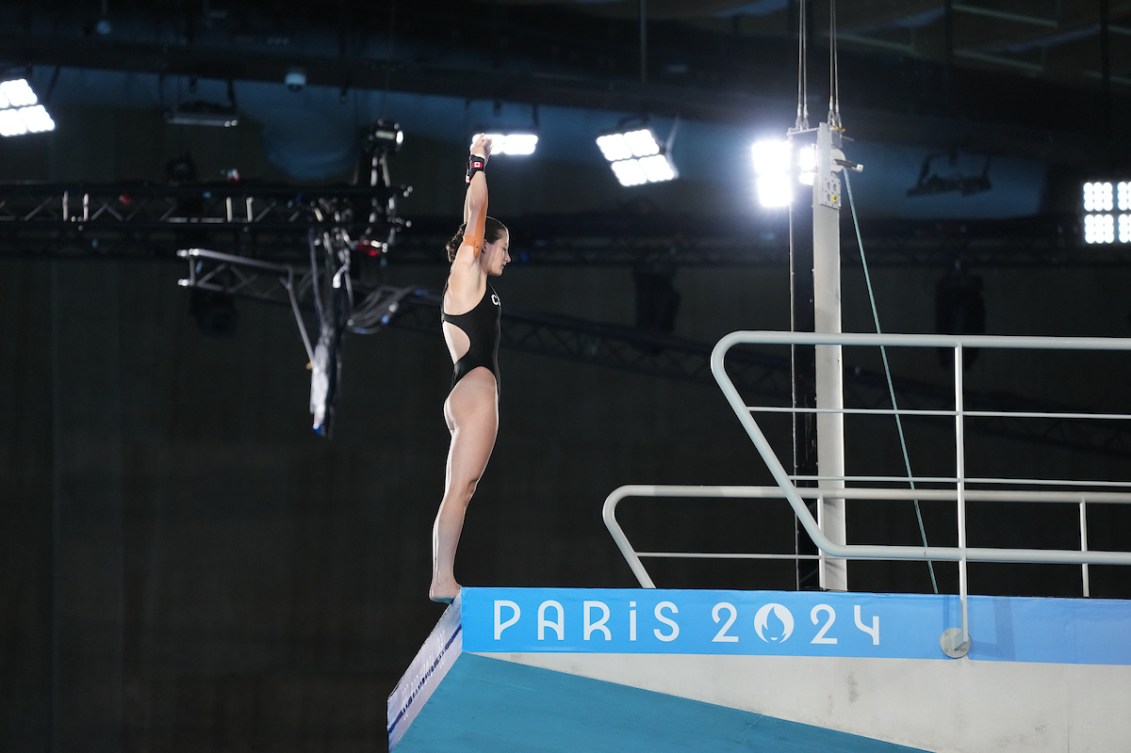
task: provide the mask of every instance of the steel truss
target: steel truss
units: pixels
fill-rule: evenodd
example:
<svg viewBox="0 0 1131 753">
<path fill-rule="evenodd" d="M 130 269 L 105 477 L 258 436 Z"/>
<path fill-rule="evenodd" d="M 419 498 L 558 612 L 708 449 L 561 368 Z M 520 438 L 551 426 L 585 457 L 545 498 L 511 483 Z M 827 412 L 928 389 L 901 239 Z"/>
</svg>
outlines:
<svg viewBox="0 0 1131 753">
<path fill-rule="evenodd" d="M 360 242 L 386 246 L 408 223 L 385 209 L 391 200 L 411 194 L 411 186 L 294 187 L 235 183 L 178 185 L 120 183 L 96 185 L 78 184 L 0 184 L 0 256 L 66 258 L 172 258 L 182 247 L 205 246 L 230 254 L 275 261 L 294 261 L 307 256 L 308 231 L 341 226 Z"/>
<path fill-rule="evenodd" d="M 141 183 L 77 184 L 0 184 L 0 257 L 65 258 L 172 258 L 179 248 L 204 247 L 224 253 L 283 263 L 305 260 L 307 253 L 307 232 L 311 227 L 344 226 L 358 241 L 373 237 L 389 246 L 396 235 L 395 261 L 404 264 L 444 264 L 442 248 L 454 230 L 449 218 L 417 218 L 410 222 L 390 215 L 379 228 L 366 224 L 373 207 L 411 194 L 407 186 L 298 186 L 243 183 L 168 185 Z M 511 252 L 518 263 L 546 265 L 784 265 L 788 257 L 788 232 L 783 220 L 751 224 L 672 218 L 660 223 L 648 214 L 627 209 L 623 212 L 517 218 L 509 223 L 516 242 Z M 874 222 L 861 229 L 870 266 L 951 266 L 957 259 L 970 266 L 1106 267 L 1126 265 L 1131 259 L 1131 248 L 1082 246 L 1076 217 L 1056 217 L 1015 221 L 935 222 Z M 845 266 L 859 265 L 855 235 L 847 227 L 842 242 Z M 323 208 L 323 220 L 312 215 L 315 207 Z"/>
</svg>

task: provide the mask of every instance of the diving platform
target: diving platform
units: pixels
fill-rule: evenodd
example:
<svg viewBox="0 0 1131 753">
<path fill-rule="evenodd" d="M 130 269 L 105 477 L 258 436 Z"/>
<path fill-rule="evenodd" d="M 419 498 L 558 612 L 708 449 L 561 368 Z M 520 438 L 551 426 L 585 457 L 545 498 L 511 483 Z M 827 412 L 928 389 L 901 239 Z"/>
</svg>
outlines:
<svg viewBox="0 0 1131 753">
<path fill-rule="evenodd" d="M 968 596 L 969 645 L 958 659 L 950 639 L 963 617 L 958 595 L 708 590 L 465 588 L 445 611 L 387 702 L 389 749 L 401 753 L 666 752 L 885 753 L 928 751 L 935 753 L 1099 753 L 1131 749 L 1131 602 L 1116 600 Z"/>
<path fill-rule="evenodd" d="M 1096 506 L 1131 506 L 1131 481 L 1123 480 L 1124 464 L 1088 477 L 1028 479 L 968 473 L 965 423 L 1045 421 L 1069 435 L 1089 425 L 1098 433 L 1123 432 L 1131 417 L 1122 405 L 1102 412 L 1012 404 L 1000 410 L 970 393 L 963 376 L 964 351 L 993 349 L 1004 354 L 1094 352 L 1126 359 L 1131 339 L 913 335 L 839 333 L 734 332 L 721 339 L 712 353 L 711 371 L 774 481 L 774 486 L 624 486 L 609 494 L 602 512 L 605 523 L 641 589 L 465 588 L 444 614 L 388 700 L 389 748 L 398 753 L 738 753 L 900 753 L 1131 753 L 1131 600 L 1091 599 L 1091 566 L 1131 566 L 1126 537 L 1102 537 L 1108 550 L 1094 547 Z M 815 406 L 749 405 L 725 369 L 730 348 L 797 347 L 811 348 L 834 377 L 843 370 L 840 348 L 950 350 L 954 396 L 925 407 L 899 408 L 890 378 L 890 408 L 846 406 L 837 384 Z M 775 551 L 639 551 L 617 519 L 618 504 L 627 499 L 690 501 L 701 516 L 712 514 L 704 500 L 744 500 L 752 505 L 789 504 L 797 522 L 820 554 Z M 660 558 L 816 559 L 823 591 L 657 590 L 645 562 Z M 844 418 L 911 417 L 954 425 L 946 476 L 913 476 L 900 427 L 903 468 L 870 457 L 866 475 L 844 463 Z M 953 546 L 929 545 L 923 528 L 921 544 L 850 542 L 846 511 L 862 502 L 953 506 Z M 968 505 L 1014 507 L 1008 525 L 1018 532 L 1036 529 L 1045 510 L 1076 513 L 1078 549 L 972 547 L 968 545 Z M 1006 597 L 971 594 L 967 566 L 969 562 L 1079 566 L 1081 598 Z M 885 594 L 849 591 L 847 562 L 858 559 L 956 563 L 958 594 Z M 756 419 L 766 414 L 813 415 L 819 442 L 833 440 L 813 476 L 787 471 L 775 447 Z M 1008 373 L 1028 373 L 1035 363 L 1021 359 Z M 873 432 L 853 426 L 853 437 L 869 443 Z M 995 458 L 971 453 L 988 472 Z"/>
</svg>

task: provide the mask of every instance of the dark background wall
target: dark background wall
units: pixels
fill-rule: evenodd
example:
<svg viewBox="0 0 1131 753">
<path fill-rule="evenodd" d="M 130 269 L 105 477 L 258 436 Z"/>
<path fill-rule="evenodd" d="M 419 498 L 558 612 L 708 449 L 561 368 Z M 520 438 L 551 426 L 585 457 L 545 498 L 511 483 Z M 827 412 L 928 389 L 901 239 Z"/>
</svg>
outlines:
<svg viewBox="0 0 1131 753">
<path fill-rule="evenodd" d="M 191 319 L 179 261 L 0 260 L 0 584 L 2 749 L 16 751 L 368 751 L 384 749 L 385 699 L 442 609 L 427 601 L 431 521 L 440 497 L 448 437 L 440 414 L 451 371 L 441 338 L 390 328 L 370 337 L 348 336 L 335 436 L 328 442 L 309 431 L 307 358 L 288 310 L 241 303 L 238 332 L 228 340 L 202 336 Z M 770 477 L 716 388 L 517 352 L 503 352 L 502 424 L 494 456 L 469 514 L 457 568 L 463 583 L 476 585 L 632 587 L 635 583 L 600 521 L 601 503 L 614 488 L 626 483 L 763 484 Z M 1 170 L 7 179 L 68 180 L 158 179 L 165 160 L 189 147 L 204 171 L 217 171 L 235 159 L 248 176 L 276 177 L 250 131 L 171 134 L 160 120 L 130 112 L 91 110 L 81 132 L 3 144 Z M 989 268 L 982 268 L 991 333 L 1128 336 L 1127 268 Z M 682 268 L 674 279 L 682 298 L 675 334 L 708 344 L 729 330 L 788 328 L 788 275 L 781 264 Z M 794 527 L 783 506 L 703 503 L 626 507 L 624 524 L 643 546 L 791 551 Z M 506 306 L 632 326 L 635 294 L 630 268 L 514 266 L 497 285 Z M 1126 361 L 1048 363 L 1034 357 L 1012 363 L 986 355 L 968 372 L 972 387 L 1079 405 L 1103 396 L 1126 412 Z M 492 210 L 505 219 L 574 196 L 579 208 L 616 208 L 619 194 L 595 190 L 597 171 L 500 164 L 492 174 Z M 1127 456 L 1080 456 L 1055 447 L 974 436 L 969 449 L 979 473 L 1127 479 Z M 417 187 L 404 213 L 459 215 L 461 144 L 411 139 L 392 164 L 395 177 Z M 943 269 L 905 267 L 872 270 L 885 331 L 932 332 L 934 287 Z M 657 565 L 656 581 L 668 587 L 792 588 L 792 565 Z M 983 569 L 972 578 L 975 592 L 1076 594 L 1080 586 L 1074 569 Z M 1071 520 L 989 513 L 983 546 L 1026 537 L 1042 545 L 1074 547 Z M 919 535 L 907 507 L 875 507 L 852 517 L 853 531 L 912 544 Z M 924 566 L 859 566 L 854 588 L 929 591 Z M 845 330 L 870 331 L 870 308 L 858 266 L 845 268 Z M 889 432 L 868 432 L 849 462 L 899 469 L 899 450 Z M 946 469 L 947 432 L 931 429 L 912 434 L 911 456 L 918 469 Z M 398 265 L 394 254 L 384 274 L 388 283 L 440 287 L 443 265 Z M 1094 520 L 1093 548 L 1126 548 L 1127 517 L 1102 509 Z M 943 384 L 949 376 L 932 355 L 900 362 L 902 376 Z M 1131 597 L 1126 574 L 1095 569 L 1094 594 Z M 934 508 L 926 511 L 931 543 L 953 543 L 953 515 Z M 954 588 L 953 567 L 939 566 L 944 591 Z M 662 188 L 656 198 L 697 188 Z M 875 355 L 853 357 L 874 369 Z"/>
</svg>

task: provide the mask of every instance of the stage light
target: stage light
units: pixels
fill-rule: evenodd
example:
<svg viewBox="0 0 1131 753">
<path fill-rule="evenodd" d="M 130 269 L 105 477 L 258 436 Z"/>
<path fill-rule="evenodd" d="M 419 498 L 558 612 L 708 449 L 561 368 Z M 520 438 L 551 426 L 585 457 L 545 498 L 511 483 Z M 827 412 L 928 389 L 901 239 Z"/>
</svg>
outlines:
<svg viewBox="0 0 1131 753">
<path fill-rule="evenodd" d="M 766 140 L 755 141 L 750 150 L 755 173 L 755 186 L 760 205 L 767 208 L 778 208 L 787 206 L 791 203 L 794 187 L 792 176 L 792 163 L 791 146 L 788 140 Z"/>
<path fill-rule="evenodd" d="M 1085 212 L 1101 212 L 1110 211 L 1114 208 L 1113 199 L 1113 184 L 1108 181 L 1095 181 L 1083 183 L 1083 207 Z"/>
<path fill-rule="evenodd" d="M 1086 244 L 1109 244 L 1115 242 L 1115 219 L 1113 214 L 1089 214 L 1084 217 L 1084 239 Z"/>
<path fill-rule="evenodd" d="M 659 154 L 642 158 L 637 161 L 643 171 L 648 182 L 663 182 L 673 180 L 676 176 L 674 167 L 665 155 Z"/>
<path fill-rule="evenodd" d="M 618 181 L 622 186 L 629 187 L 643 184 L 647 182 L 642 169 L 635 160 L 623 160 L 611 163 L 611 167 Z"/>
<path fill-rule="evenodd" d="M 1090 245 L 1131 244 L 1131 202 L 1131 181 L 1092 180 L 1081 183 L 1081 205 L 1083 212 L 1083 242 Z"/>
<path fill-rule="evenodd" d="M 670 181 L 676 178 L 678 174 L 666 148 L 661 146 L 650 128 L 639 128 L 634 130 L 609 132 L 597 137 L 596 142 L 622 186 L 629 187 L 646 183 Z"/>
<path fill-rule="evenodd" d="M 658 154 L 660 150 L 659 145 L 650 129 L 640 129 L 626 132 L 616 132 L 604 134 L 595 141 L 608 161 L 612 162 Z"/>
<path fill-rule="evenodd" d="M 527 156 L 535 152 L 539 138 L 537 134 L 529 131 L 515 131 L 503 133 L 486 133 L 487 137 L 492 140 L 491 155 L 494 156 L 500 155 Z"/>
<path fill-rule="evenodd" d="M 0 136 L 13 136 L 52 131 L 55 127 L 55 123 L 43 105 L 39 103 L 36 94 L 26 79 L 13 79 L 0 82 Z"/>
</svg>

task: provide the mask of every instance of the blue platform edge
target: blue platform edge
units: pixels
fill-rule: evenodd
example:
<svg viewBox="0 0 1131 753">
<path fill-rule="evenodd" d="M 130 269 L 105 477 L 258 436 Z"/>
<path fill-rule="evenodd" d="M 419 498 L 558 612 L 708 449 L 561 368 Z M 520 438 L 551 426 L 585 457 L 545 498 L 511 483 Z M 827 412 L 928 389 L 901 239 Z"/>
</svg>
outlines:
<svg viewBox="0 0 1131 753">
<path fill-rule="evenodd" d="M 463 588 L 461 618 L 464 651 L 482 653 L 615 653 L 837 657 L 949 660 L 938 642 L 945 629 L 961 626 L 961 600 L 955 595 L 708 590 L 491 588 Z M 1113 600 L 970 596 L 968 606 L 970 639 L 969 660 L 1077 664 L 1131 665 L 1131 602 Z"/>
<path fill-rule="evenodd" d="M 400 753 L 683 753 L 748 753 L 753 750 L 779 753 L 926 753 L 918 749 L 855 735 L 621 685 L 465 653 L 458 658 L 411 725 L 391 746 Z"/>
</svg>

